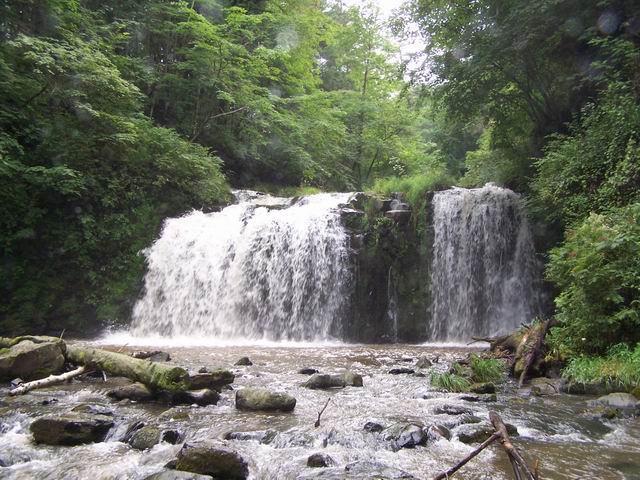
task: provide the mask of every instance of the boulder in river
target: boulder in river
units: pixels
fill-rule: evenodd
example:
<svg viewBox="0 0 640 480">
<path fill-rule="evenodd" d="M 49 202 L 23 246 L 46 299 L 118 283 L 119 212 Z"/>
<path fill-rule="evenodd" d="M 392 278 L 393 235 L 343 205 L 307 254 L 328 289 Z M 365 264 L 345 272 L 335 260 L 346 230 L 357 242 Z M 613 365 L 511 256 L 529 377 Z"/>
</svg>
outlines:
<svg viewBox="0 0 640 480">
<path fill-rule="evenodd" d="M 83 403 L 75 406 L 72 410 L 72 412 L 83 413 L 88 414 L 113 416 L 113 410 L 107 406 L 103 405 Z"/>
<path fill-rule="evenodd" d="M 497 401 L 497 396 L 494 392 L 494 394 L 464 394 L 459 397 L 461 400 L 469 402 L 480 402 L 489 403 Z"/>
<path fill-rule="evenodd" d="M 136 450 L 144 450 L 149 449 L 161 442 L 161 430 L 158 426 L 147 425 L 135 431 L 129 440 L 129 445 Z"/>
<path fill-rule="evenodd" d="M 248 357 L 244 356 L 246 357 L 242 357 L 233 365 L 238 366 L 249 366 L 253 365 L 252 361 Z"/>
<path fill-rule="evenodd" d="M 54 337 L 39 337 L 32 337 L 32 339 L 25 339 L 8 348 L 0 348 L 0 381 L 10 380 L 17 377 L 28 381 L 42 378 L 60 372 L 65 362 L 64 351 L 64 343 Z"/>
<path fill-rule="evenodd" d="M 201 406 L 216 405 L 220 398 L 220 394 L 215 390 L 207 388 L 196 390 L 188 390 L 171 394 L 168 399 L 170 403 L 177 405 L 186 404 L 190 405 L 195 404 Z"/>
<path fill-rule="evenodd" d="M 469 390 L 471 393 L 482 394 L 492 394 L 496 392 L 495 384 L 488 382 L 482 383 L 476 383 L 472 384 Z"/>
<path fill-rule="evenodd" d="M 213 477 L 206 475 L 202 475 L 189 472 L 185 472 L 176 470 L 167 470 L 150 475 L 143 480 L 213 480 Z"/>
<path fill-rule="evenodd" d="M 451 440 L 451 433 L 449 429 L 442 425 L 431 425 L 427 430 L 426 435 L 427 433 L 427 439 L 431 441 L 436 441 L 442 439 Z"/>
<path fill-rule="evenodd" d="M 123 386 L 113 389 L 107 393 L 107 396 L 116 400 L 120 400 L 127 399 L 140 402 L 152 400 L 155 398 L 155 394 L 145 385 L 141 383 L 135 383 Z"/>
<path fill-rule="evenodd" d="M 344 388 L 346 386 L 362 387 L 363 385 L 362 376 L 348 371 L 341 374 L 313 374 L 303 385 L 304 387 L 312 389 Z"/>
<path fill-rule="evenodd" d="M 404 374 L 414 374 L 415 370 L 410 368 L 402 367 L 400 368 L 395 368 L 391 369 L 388 373 L 393 375 Z"/>
<path fill-rule="evenodd" d="M 320 372 L 318 370 L 313 368 L 308 368 L 307 367 L 299 369 L 297 373 L 305 375 L 312 375 Z"/>
<path fill-rule="evenodd" d="M 232 383 L 235 379 L 235 375 L 227 369 L 215 369 L 207 372 L 194 374 L 190 376 L 190 387 L 195 390 L 207 388 L 214 389 L 220 391 L 224 386 Z"/>
<path fill-rule="evenodd" d="M 416 364 L 416 368 L 420 369 L 424 368 L 428 368 L 432 366 L 432 361 L 428 358 L 423 356 L 419 358 Z"/>
<path fill-rule="evenodd" d="M 114 424 L 112 417 L 101 415 L 94 415 L 74 412 L 61 415 L 49 415 L 38 418 L 31 423 L 30 429 L 33 434 L 35 442 L 50 445 L 77 445 L 86 443 L 99 442 L 103 441 L 109 431 Z"/>
<path fill-rule="evenodd" d="M 384 430 L 384 436 L 385 440 L 391 441 L 395 449 L 408 448 L 413 448 L 419 445 L 426 443 L 427 437 L 423 427 L 419 425 L 411 423 L 398 423 Z"/>
<path fill-rule="evenodd" d="M 418 480 L 414 476 L 404 471 L 376 461 L 357 461 L 346 465 L 345 469 L 336 467 L 319 470 L 307 470 L 296 477 L 296 480 L 361 480 L 365 479 L 386 480 Z"/>
<path fill-rule="evenodd" d="M 200 442 L 202 443 L 185 443 L 179 452 L 175 465 L 175 469 L 178 470 L 201 474 L 210 475 L 216 478 L 228 480 L 245 480 L 248 475 L 248 466 L 246 462 L 239 453 L 224 446 L 217 444 Z"/>
<path fill-rule="evenodd" d="M 488 439 L 495 431 L 494 427 L 489 422 L 483 422 L 476 424 L 465 424 L 460 426 L 457 432 L 458 440 L 463 443 L 481 443 Z M 510 436 L 515 436 L 519 434 L 516 427 L 510 424 L 505 424 L 507 431 Z"/>
<path fill-rule="evenodd" d="M 251 431 L 245 432 L 237 431 L 239 432 L 229 432 L 224 435 L 224 439 L 228 440 L 245 441 L 256 441 L 262 444 L 270 444 L 273 440 L 277 434 L 277 431 L 268 429 L 270 430 Z"/>
<path fill-rule="evenodd" d="M 289 412 L 294 410 L 296 403 L 296 399 L 292 396 L 285 393 L 277 392 L 272 392 L 266 389 L 254 388 L 246 388 L 236 391 L 236 408 L 240 410 L 265 411 L 276 411 Z"/>
<path fill-rule="evenodd" d="M 314 453 L 308 457 L 307 462 L 307 466 L 313 468 L 324 468 L 329 467 L 335 465 L 333 458 L 326 454 L 320 453 Z"/>
<path fill-rule="evenodd" d="M 376 422 L 370 421 L 365 423 L 363 430 L 369 432 L 373 433 L 377 433 L 381 432 L 386 428 L 381 424 Z"/>
<path fill-rule="evenodd" d="M 620 392 L 616 392 L 601 397 L 588 403 L 593 406 L 602 406 L 615 408 L 625 410 L 632 410 L 640 408 L 640 401 L 633 395 L 629 393 Z"/>
<path fill-rule="evenodd" d="M 474 413 L 470 409 L 462 406 L 446 404 L 444 405 L 438 406 L 434 408 L 434 413 L 437 414 L 457 415 L 470 414 Z"/>
</svg>

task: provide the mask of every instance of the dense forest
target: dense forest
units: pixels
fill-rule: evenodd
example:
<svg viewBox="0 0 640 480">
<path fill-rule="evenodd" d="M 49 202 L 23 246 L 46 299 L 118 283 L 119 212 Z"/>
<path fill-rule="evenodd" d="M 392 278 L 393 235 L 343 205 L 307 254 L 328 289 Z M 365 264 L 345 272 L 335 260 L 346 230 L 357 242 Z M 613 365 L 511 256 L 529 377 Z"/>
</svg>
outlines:
<svg viewBox="0 0 640 480">
<path fill-rule="evenodd" d="M 64 330 L 87 334 L 103 326 L 126 321 L 141 286 L 145 258 L 138 254 L 157 236 L 163 219 L 197 208 L 210 212 L 229 201 L 231 186 L 293 193 L 319 190 L 401 192 L 417 206 L 427 191 L 457 185 L 473 188 L 492 181 L 522 193 L 537 229 L 539 248 L 547 263 L 546 274 L 554 289 L 557 321 L 551 337 L 555 352 L 564 358 L 584 354 L 610 356 L 589 359 L 592 373 L 611 360 L 633 357 L 640 364 L 640 195 L 640 5 L 634 0 L 547 0 L 409 1 L 387 21 L 372 6 L 350 7 L 337 1 L 301 0 L 232 1 L 7 0 L 0 8 L 0 239 L 2 246 L 0 324 L 9 333 Z M 403 56 L 399 44 L 424 43 L 424 52 Z"/>
</svg>

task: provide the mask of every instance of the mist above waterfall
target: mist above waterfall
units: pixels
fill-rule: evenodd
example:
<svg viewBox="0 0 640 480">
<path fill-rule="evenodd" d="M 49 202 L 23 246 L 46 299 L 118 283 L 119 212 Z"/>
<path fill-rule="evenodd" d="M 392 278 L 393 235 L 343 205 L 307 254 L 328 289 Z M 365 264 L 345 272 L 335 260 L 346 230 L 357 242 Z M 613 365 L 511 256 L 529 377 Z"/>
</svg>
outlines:
<svg viewBox="0 0 640 480">
<path fill-rule="evenodd" d="M 539 286 L 540 268 L 536 260 L 533 241 L 528 222 L 520 204 L 520 197 L 512 191 L 489 184 L 483 188 L 471 189 L 456 188 L 436 193 L 433 199 L 433 261 L 431 273 L 432 299 L 429 338 L 434 341 L 445 341 L 468 339 L 474 335 L 485 336 L 514 330 L 522 323 L 529 323 L 540 310 Z"/>
<path fill-rule="evenodd" d="M 247 192 L 237 192 L 239 203 L 228 207 L 219 212 L 207 214 L 197 211 L 182 217 L 167 220 L 161 236 L 147 252 L 148 266 L 144 294 L 134 308 L 132 334 L 137 335 L 192 336 L 234 339 L 320 341 L 341 337 L 342 319 L 345 305 L 349 295 L 345 293 L 351 282 L 351 272 L 348 266 L 348 238 L 335 208 L 348 200 L 350 194 L 320 194 L 302 198 L 295 201 Z"/>
</svg>

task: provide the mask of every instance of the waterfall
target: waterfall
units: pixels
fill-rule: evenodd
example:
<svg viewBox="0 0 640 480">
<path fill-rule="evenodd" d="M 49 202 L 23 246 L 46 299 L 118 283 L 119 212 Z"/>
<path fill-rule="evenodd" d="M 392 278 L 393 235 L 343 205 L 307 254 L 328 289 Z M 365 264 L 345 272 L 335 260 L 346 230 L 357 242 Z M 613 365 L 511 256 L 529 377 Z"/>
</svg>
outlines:
<svg viewBox="0 0 640 480">
<path fill-rule="evenodd" d="M 278 340 L 315 341 L 341 337 L 342 318 L 352 282 L 348 256 L 348 238 L 336 207 L 348 201 L 350 194 L 321 194 L 295 199 L 278 198 L 246 191 L 235 193 L 239 202 L 216 213 L 193 212 L 182 217 L 166 220 L 161 237 L 146 252 L 148 267 L 143 295 L 134 308 L 132 333 L 139 336 L 156 335 Z"/>
<path fill-rule="evenodd" d="M 436 193 L 433 198 L 433 218 L 434 238 L 431 277 L 432 299 L 429 335 L 431 341 L 468 340 L 472 335 L 485 336 L 514 330 L 523 322 L 530 322 L 539 311 L 539 293 L 538 282 L 540 269 L 536 260 L 532 237 L 526 217 L 521 208 L 519 196 L 510 190 L 489 184 L 482 188 L 474 189 L 455 188 Z"/>
</svg>

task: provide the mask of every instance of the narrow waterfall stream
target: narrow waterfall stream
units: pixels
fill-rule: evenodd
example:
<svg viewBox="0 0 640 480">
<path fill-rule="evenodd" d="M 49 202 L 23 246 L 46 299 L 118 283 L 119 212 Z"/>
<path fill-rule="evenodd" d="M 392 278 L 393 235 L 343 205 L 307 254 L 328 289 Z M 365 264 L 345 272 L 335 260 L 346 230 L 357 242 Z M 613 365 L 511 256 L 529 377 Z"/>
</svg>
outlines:
<svg viewBox="0 0 640 480">
<path fill-rule="evenodd" d="M 540 303 L 539 280 L 541 272 L 536 260 L 532 237 L 526 217 L 521 209 L 519 196 L 508 189 L 488 185 L 482 188 L 472 189 L 456 188 L 436 193 L 433 199 L 433 219 L 434 237 L 432 275 L 432 297 L 430 337 L 433 341 L 465 340 L 474 335 L 486 336 L 513 331 L 522 323 L 528 323 L 539 313 Z"/>
<path fill-rule="evenodd" d="M 207 214 L 197 211 L 182 217 L 167 220 L 160 238 L 147 251 L 148 267 L 144 295 L 134 308 L 132 332 L 135 336 L 202 337 L 229 339 L 320 341 L 341 337 L 342 320 L 350 283 L 351 272 L 348 265 L 348 239 L 335 208 L 349 199 L 350 194 L 320 194 L 296 199 L 278 198 L 252 192 L 242 191 L 237 193 L 239 202 L 216 213 Z"/>
</svg>

